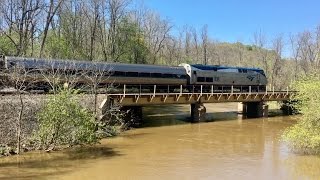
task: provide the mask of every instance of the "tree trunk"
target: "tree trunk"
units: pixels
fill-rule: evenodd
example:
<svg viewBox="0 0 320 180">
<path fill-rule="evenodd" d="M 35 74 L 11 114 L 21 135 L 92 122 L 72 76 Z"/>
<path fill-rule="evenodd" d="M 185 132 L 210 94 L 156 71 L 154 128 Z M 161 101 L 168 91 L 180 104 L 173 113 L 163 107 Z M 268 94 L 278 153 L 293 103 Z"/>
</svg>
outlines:
<svg viewBox="0 0 320 180">
<path fill-rule="evenodd" d="M 17 121 L 17 154 L 20 154 L 21 150 L 20 151 L 21 145 L 21 136 L 22 118 L 24 109 L 24 105 L 22 97 L 20 90 L 18 90 L 19 97 L 20 103 L 21 108 L 20 109 Z"/>
</svg>

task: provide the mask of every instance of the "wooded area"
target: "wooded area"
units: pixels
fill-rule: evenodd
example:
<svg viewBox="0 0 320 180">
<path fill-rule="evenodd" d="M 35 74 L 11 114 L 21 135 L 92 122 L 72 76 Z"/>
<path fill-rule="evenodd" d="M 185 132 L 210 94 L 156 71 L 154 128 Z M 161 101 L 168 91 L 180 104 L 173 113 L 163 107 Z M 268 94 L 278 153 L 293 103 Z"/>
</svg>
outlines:
<svg viewBox="0 0 320 180">
<path fill-rule="evenodd" d="M 139 0 L 0 0 L 0 54 L 19 56 L 85 60 L 130 63 L 139 63 L 173 65 L 177 65 L 181 63 L 195 63 L 255 67 L 259 67 L 265 70 L 270 85 L 280 89 L 286 88 L 290 82 L 302 74 L 307 74 L 320 66 L 320 27 L 296 34 L 286 35 L 281 35 L 271 38 L 267 37 L 262 31 L 258 31 L 252 35 L 252 45 L 246 45 L 240 42 L 234 43 L 227 43 L 214 40 L 215 37 L 209 37 L 208 28 L 215 28 L 204 25 L 199 29 L 186 25 L 178 28 L 167 19 L 162 17 L 156 12 L 148 8 Z"/>
</svg>

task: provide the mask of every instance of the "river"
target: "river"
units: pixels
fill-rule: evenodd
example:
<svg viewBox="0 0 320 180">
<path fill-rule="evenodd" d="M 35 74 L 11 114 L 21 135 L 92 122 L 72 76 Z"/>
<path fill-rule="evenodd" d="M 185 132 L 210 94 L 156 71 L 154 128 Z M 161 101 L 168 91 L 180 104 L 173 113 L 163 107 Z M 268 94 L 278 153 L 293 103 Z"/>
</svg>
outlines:
<svg viewBox="0 0 320 180">
<path fill-rule="evenodd" d="M 144 127 L 127 131 L 115 138 L 103 139 L 99 145 L 90 147 L 71 149 L 51 153 L 37 152 L 31 152 L 16 156 L 0 158 L 0 179 L 18 178 L 25 179 L 220 179 L 320 179 L 320 157 L 299 155 L 291 152 L 284 143 L 279 141 L 280 136 L 284 129 L 294 124 L 296 116 L 274 116 L 278 113 L 270 113 L 275 117 L 255 119 L 244 119 L 236 114 L 237 104 L 233 103 L 226 104 L 214 104 L 206 105 L 208 114 L 207 118 L 209 122 L 195 124 L 187 123 L 189 107 L 184 105 L 148 107 L 144 109 Z"/>
</svg>

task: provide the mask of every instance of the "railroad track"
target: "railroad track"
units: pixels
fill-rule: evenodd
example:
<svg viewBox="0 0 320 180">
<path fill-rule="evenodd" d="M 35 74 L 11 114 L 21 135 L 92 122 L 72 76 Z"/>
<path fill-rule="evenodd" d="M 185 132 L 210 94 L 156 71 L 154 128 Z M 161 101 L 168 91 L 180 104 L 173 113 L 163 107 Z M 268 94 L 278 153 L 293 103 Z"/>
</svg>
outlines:
<svg viewBox="0 0 320 180">
<path fill-rule="evenodd" d="M 0 96 L 13 95 L 20 94 L 18 93 L 20 92 L 14 91 L 1 91 L 0 89 Z M 23 94 L 50 94 L 52 93 L 47 93 L 43 91 L 21 91 L 20 93 Z"/>
</svg>

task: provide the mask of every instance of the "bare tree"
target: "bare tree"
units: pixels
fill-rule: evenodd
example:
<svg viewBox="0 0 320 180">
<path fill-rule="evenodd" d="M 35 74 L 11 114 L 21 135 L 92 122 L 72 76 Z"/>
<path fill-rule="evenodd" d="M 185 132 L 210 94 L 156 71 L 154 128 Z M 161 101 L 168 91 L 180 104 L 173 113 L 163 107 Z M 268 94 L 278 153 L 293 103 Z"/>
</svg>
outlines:
<svg viewBox="0 0 320 180">
<path fill-rule="evenodd" d="M 305 31 L 305 32 L 299 34 L 297 40 L 298 38 L 297 43 L 299 47 L 299 58 L 301 63 L 301 67 L 304 71 L 306 74 L 313 70 L 318 68 L 319 66 L 319 59 L 318 55 L 320 51 L 318 39 L 319 39 L 319 37 L 320 31 L 318 27 L 316 33 L 313 33 L 309 31 Z"/>
<path fill-rule="evenodd" d="M 263 69 L 265 70 L 266 74 L 269 74 L 268 56 L 268 51 L 265 49 L 266 47 L 267 42 L 266 37 L 261 30 L 259 31 L 254 33 L 254 44 L 258 52 L 259 58 L 262 64 Z"/>
<path fill-rule="evenodd" d="M 47 36 L 49 28 L 50 25 L 54 17 L 61 5 L 64 0 L 60 0 L 54 1 L 56 0 L 51 0 L 44 6 L 47 7 L 47 14 L 46 18 L 45 25 L 43 32 L 43 37 L 41 42 L 39 58 L 43 56 L 43 52 Z"/>
<path fill-rule="evenodd" d="M 40 12 L 42 4 L 41 5 L 41 0 L 24 0 L 20 1 L 16 0 L 11 0 L 9 1 L 5 1 L 1 4 L 0 9 L 2 16 L 4 22 L 0 23 L 0 32 L 6 36 L 16 48 L 16 55 L 26 55 L 28 48 L 30 44 L 31 38 L 32 40 L 36 31 L 36 27 L 39 15 L 40 16 Z M 17 34 L 18 38 L 13 37 L 13 33 Z"/>
<path fill-rule="evenodd" d="M 118 30 L 118 26 L 119 22 L 121 19 L 125 14 L 125 9 L 128 5 L 130 1 L 128 0 L 108 0 L 108 11 L 109 27 L 108 37 L 109 47 L 110 56 L 112 60 L 115 58 L 117 50 L 116 43 L 117 34 Z"/>
<path fill-rule="evenodd" d="M 290 39 L 291 53 L 293 60 L 294 58 L 295 63 L 294 80 L 297 79 L 298 75 L 299 63 L 300 50 L 301 46 L 300 48 L 300 43 L 297 42 L 297 40 L 296 36 L 292 35 L 290 35 Z"/>
<path fill-rule="evenodd" d="M 273 48 L 272 48 L 275 53 L 275 54 L 272 67 L 271 80 L 271 85 L 279 87 L 284 83 L 276 84 L 275 80 L 277 76 L 277 79 L 280 79 L 280 73 L 282 65 L 282 56 L 284 44 L 283 36 L 281 35 L 280 35 L 274 39 L 273 44 Z"/>
<path fill-rule="evenodd" d="M 192 28 L 191 32 L 192 30 L 193 42 L 193 46 L 195 50 L 195 61 L 198 62 L 199 60 L 199 43 L 198 36 L 197 32 L 195 28 Z"/>
<path fill-rule="evenodd" d="M 202 42 L 203 56 L 203 64 L 206 65 L 208 64 L 208 42 L 209 44 L 208 35 L 208 25 L 204 25 L 202 29 L 201 38 L 202 38 Z"/>
<path fill-rule="evenodd" d="M 16 154 L 20 154 L 21 150 L 21 139 L 23 119 L 24 119 L 23 115 L 26 108 L 28 109 L 29 108 L 25 106 L 25 95 L 24 95 L 29 88 L 32 88 L 34 82 L 33 81 L 33 75 L 30 70 L 26 69 L 23 64 L 18 65 L 14 66 L 7 72 L 6 76 L 8 77 L 8 81 L 6 82 L 6 86 L 14 88 L 13 91 L 14 96 L 19 98 L 18 99 L 18 105 L 17 107 L 15 103 L 11 103 L 7 105 L 12 105 L 12 109 L 14 109 L 15 113 L 14 115 L 16 119 L 16 126 L 17 150 Z"/>
<path fill-rule="evenodd" d="M 191 41 L 192 39 L 190 30 L 188 26 L 186 25 L 184 26 L 185 42 L 185 55 L 187 58 L 188 59 L 190 58 L 191 52 Z"/>
<path fill-rule="evenodd" d="M 236 45 L 237 50 L 238 54 L 238 61 L 237 65 L 240 66 L 244 64 L 242 64 L 243 60 L 244 53 L 243 44 L 241 42 L 237 42 Z"/>
<path fill-rule="evenodd" d="M 99 9 L 100 1 L 98 0 L 92 0 L 92 3 L 90 3 L 92 7 L 92 9 L 89 16 L 89 14 L 87 14 L 88 19 L 90 19 L 93 21 L 90 24 L 90 51 L 89 60 L 93 61 L 93 60 L 95 56 L 95 44 L 96 40 L 97 32 L 98 21 L 100 20 L 100 16 Z M 91 14 L 92 17 L 93 15 L 93 18 L 89 18 Z"/>
<path fill-rule="evenodd" d="M 149 51 L 151 54 L 151 61 L 148 63 L 155 64 L 159 55 L 161 50 L 163 50 L 164 46 L 164 43 L 167 38 L 169 38 L 169 33 L 172 27 L 167 20 L 162 20 L 159 15 L 153 12 L 148 12 L 144 20 L 143 25 L 143 31 L 145 34 L 145 36 L 147 43 Z"/>
<path fill-rule="evenodd" d="M 93 64 L 89 66 L 86 68 L 86 72 L 84 72 L 83 77 L 86 82 L 87 85 L 89 85 L 91 92 L 94 98 L 94 112 L 95 116 L 97 116 L 98 98 L 98 92 L 99 94 L 98 88 L 102 86 L 104 89 L 104 93 L 107 92 L 107 88 L 113 83 L 108 83 L 108 80 L 110 76 L 111 70 L 111 66 L 109 69 L 105 69 L 105 67 L 100 65 L 99 63 L 93 63 Z"/>
</svg>

